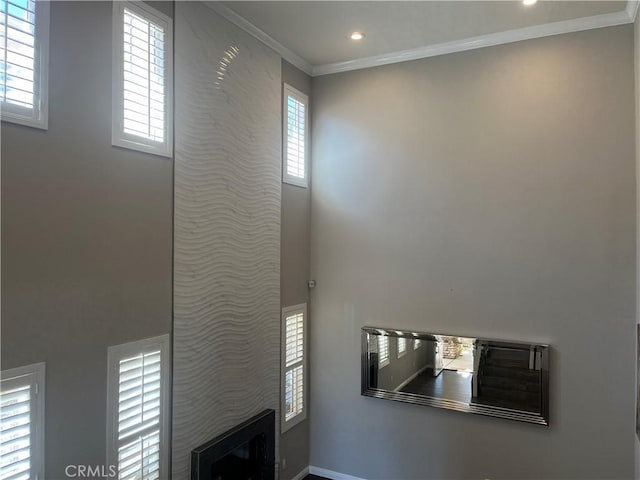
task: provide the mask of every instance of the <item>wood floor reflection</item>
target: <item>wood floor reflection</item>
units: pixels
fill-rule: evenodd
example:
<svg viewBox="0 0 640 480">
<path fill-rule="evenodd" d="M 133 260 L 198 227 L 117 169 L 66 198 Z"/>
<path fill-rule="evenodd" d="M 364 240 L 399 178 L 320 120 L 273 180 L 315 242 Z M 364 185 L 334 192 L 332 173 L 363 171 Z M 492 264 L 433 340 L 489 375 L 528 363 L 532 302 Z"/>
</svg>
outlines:
<svg viewBox="0 0 640 480">
<path fill-rule="evenodd" d="M 483 381 L 488 385 L 483 388 L 483 395 L 472 399 L 472 373 L 445 369 L 436 378 L 426 371 L 422 373 L 400 390 L 401 392 L 416 394 L 468 403 L 474 403 L 539 413 L 541 408 L 540 400 L 539 383 L 537 379 L 539 372 L 533 371 L 522 371 L 510 369 L 511 377 L 518 374 L 518 378 L 485 376 Z M 488 372 L 495 375 L 494 368 Z"/>
<path fill-rule="evenodd" d="M 465 402 L 470 402 L 472 394 L 472 374 L 465 372 L 460 372 L 453 370 L 443 370 L 437 377 L 433 377 L 429 371 L 424 371 L 400 390 L 405 393 L 410 393 Z"/>
</svg>

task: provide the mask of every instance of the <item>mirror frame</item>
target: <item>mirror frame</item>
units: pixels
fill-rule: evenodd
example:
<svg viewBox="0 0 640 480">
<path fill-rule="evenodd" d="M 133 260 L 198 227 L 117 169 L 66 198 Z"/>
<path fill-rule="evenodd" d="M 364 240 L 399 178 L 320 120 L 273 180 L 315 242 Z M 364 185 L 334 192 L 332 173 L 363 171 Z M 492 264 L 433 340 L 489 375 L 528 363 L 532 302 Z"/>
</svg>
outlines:
<svg viewBox="0 0 640 480">
<path fill-rule="evenodd" d="M 545 426 L 549 426 L 549 345 L 490 339 L 448 334 L 437 334 L 402 330 L 387 328 L 362 326 L 361 345 L 361 395 L 371 397 L 445 409 L 468 413 L 476 414 Z M 418 339 L 429 340 L 435 336 L 449 336 L 473 338 L 477 341 L 488 342 L 491 346 L 507 348 L 539 348 L 542 354 L 540 384 L 541 390 L 541 409 L 539 413 L 481 404 L 463 402 L 456 400 L 402 392 L 395 392 L 383 389 L 370 387 L 368 352 L 368 334 L 380 335 L 382 330 L 392 337 L 402 337 L 410 339 Z"/>
</svg>

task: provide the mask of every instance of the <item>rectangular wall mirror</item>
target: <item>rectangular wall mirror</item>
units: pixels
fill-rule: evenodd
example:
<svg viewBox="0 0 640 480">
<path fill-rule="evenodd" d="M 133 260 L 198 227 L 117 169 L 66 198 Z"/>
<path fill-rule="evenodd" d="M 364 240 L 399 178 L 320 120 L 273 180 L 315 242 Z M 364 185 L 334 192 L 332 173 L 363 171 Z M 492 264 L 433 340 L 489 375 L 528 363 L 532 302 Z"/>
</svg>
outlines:
<svg viewBox="0 0 640 480">
<path fill-rule="evenodd" d="M 395 330 L 371 327 L 364 327 L 362 333 L 362 395 L 497 417 L 542 425 L 549 425 L 548 404 L 549 347 L 545 345 Z"/>
</svg>

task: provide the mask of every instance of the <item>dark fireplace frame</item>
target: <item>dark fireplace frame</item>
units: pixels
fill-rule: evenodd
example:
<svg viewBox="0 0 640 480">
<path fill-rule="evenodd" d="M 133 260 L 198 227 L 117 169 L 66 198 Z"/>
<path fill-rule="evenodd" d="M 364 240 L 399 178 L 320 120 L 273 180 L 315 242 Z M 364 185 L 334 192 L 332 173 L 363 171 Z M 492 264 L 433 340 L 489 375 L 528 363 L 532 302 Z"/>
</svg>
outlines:
<svg viewBox="0 0 640 480">
<path fill-rule="evenodd" d="M 214 464 L 239 446 L 261 434 L 265 434 L 264 455 L 262 462 L 262 480 L 275 480 L 275 410 L 267 409 L 260 413 L 204 444 L 191 451 L 191 480 L 210 480 L 210 475 Z"/>
</svg>

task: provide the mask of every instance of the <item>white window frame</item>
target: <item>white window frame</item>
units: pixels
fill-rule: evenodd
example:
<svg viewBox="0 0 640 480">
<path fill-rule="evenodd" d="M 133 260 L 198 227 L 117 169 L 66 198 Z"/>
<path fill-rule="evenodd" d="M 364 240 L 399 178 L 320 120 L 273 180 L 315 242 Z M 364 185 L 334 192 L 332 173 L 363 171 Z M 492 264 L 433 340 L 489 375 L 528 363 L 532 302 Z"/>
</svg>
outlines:
<svg viewBox="0 0 640 480">
<path fill-rule="evenodd" d="M 0 120 L 44 130 L 48 130 L 48 101 L 49 55 L 50 4 L 48 0 L 37 0 L 35 9 L 34 50 L 34 105 L 32 109 L 0 101 Z"/>
<path fill-rule="evenodd" d="M 399 336 L 398 338 L 397 336 L 397 350 L 398 348 L 397 354 L 397 358 L 400 358 L 407 354 L 407 339 L 404 337 Z M 401 342 L 403 346 L 402 350 L 401 348 Z"/>
<path fill-rule="evenodd" d="M 112 89 L 112 145 L 171 158 L 173 154 L 173 20 L 168 16 L 141 1 L 132 2 L 128 1 L 113 1 L 113 32 Z M 165 141 L 161 143 L 124 132 L 124 93 L 123 89 L 124 77 L 124 47 L 123 43 L 124 31 L 124 12 L 125 8 L 164 28 L 165 52 L 164 66 L 166 91 L 165 120 Z"/>
<path fill-rule="evenodd" d="M 307 340 L 308 334 L 308 326 L 307 303 L 282 308 L 281 325 L 281 407 L 281 433 L 284 433 L 307 418 L 308 402 L 308 356 L 307 352 L 308 346 Z M 286 418 L 286 375 L 287 371 L 286 360 L 286 318 L 302 313 L 303 317 L 303 357 L 302 361 L 303 373 L 303 407 L 301 412 L 288 420 Z M 295 365 L 288 368 L 291 369 L 295 367 Z"/>
<path fill-rule="evenodd" d="M 45 363 L 37 363 L 12 369 L 5 370 L 0 373 L 2 390 L 14 388 L 29 385 L 31 405 L 30 409 L 31 417 L 31 428 L 30 437 L 32 441 L 32 448 L 30 454 L 30 480 L 45 479 L 44 471 L 45 447 L 44 441 L 45 437 L 44 433 L 45 423 Z"/>
<path fill-rule="evenodd" d="M 160 370 L 161 374 L 160 415 L 160 445 L 159 449 L 160 459 L 159 479 L 169 478 L 169 424 L 170 402 L 170 339 L 169 334 L 109 347 L 107 355 L 108 370 L 107 377 L 107 467 L 113 466 L 117 469 L 119 464 L 118 457 L 119 442 L 118 437 L 119 373 L 120 361 L 126 358 L 159 350 L 161 357 Z"/>
<path fill-rule="evenodd" d="M 390 364 L 390 347 L 389 336 L 380 334 L 378 337 L 378 346 L 377 344 L 379 355 L 379 368 L 383 368 Z M 384 342 L 386 345 L 386 355 L 383 359 L 382 355 L 382 350 L 381 343 Z"/>
<path fill-rule="evenodd" d="M 307 188 L 309 183 L 309 103 L 308 96 L 286 83 L 283 83 L 283 111 L 282 115 L 283 119 L 282 176 L 282 182 L 301 187 Z M 305 105 L 305 114 L 304 149 L 305 154 L 304 163 L 304 178 L 300 178 L 287 173 L 287 166 L 288 152 L 287 148 L 288 142 L 288 99 L 289 95 L 297 101 Z"/>
</svg>

